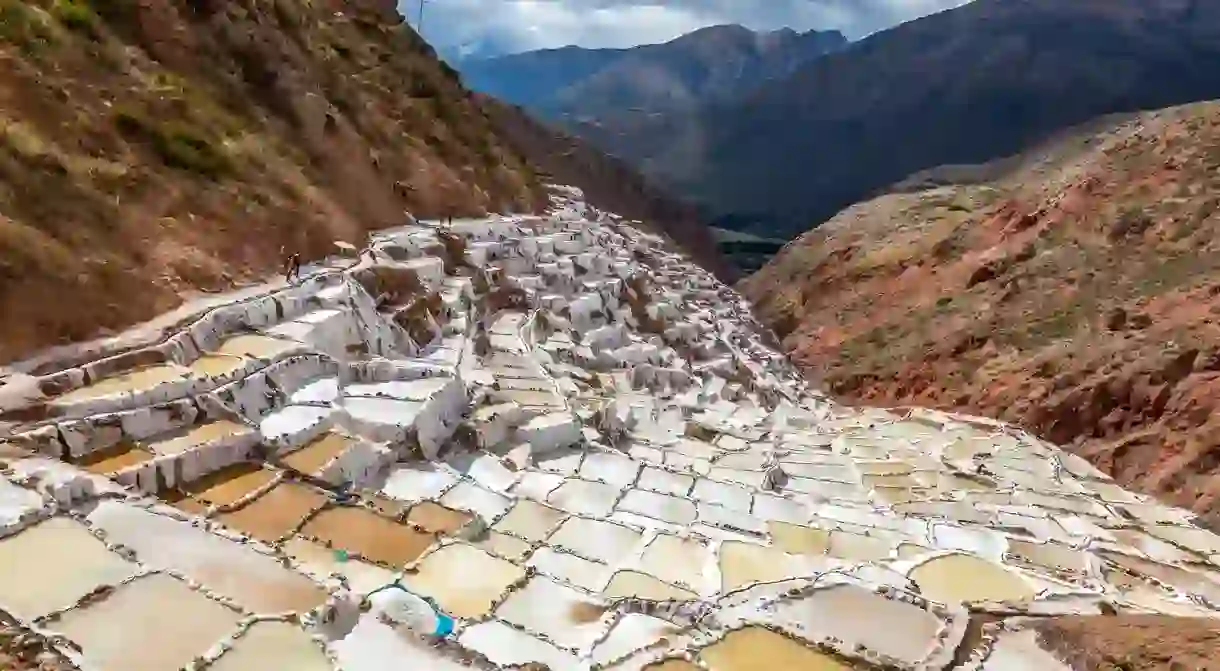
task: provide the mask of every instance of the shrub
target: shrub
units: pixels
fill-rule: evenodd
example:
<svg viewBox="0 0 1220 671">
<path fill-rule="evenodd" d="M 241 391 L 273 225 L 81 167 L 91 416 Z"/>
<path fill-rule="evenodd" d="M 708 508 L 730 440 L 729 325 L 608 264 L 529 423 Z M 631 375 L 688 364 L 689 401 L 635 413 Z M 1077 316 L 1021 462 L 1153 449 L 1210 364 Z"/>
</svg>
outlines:
<svg viewBox="0 0 1220 671">
<path fill-rule="evenodd" d="M 33 53 L 52 43 L 52 34 L 42 22 L 37 19 L 22 0 L 0 0 L 0 39 L 18 46 L 27 53 Z"/>
<path fill-rule="evenodd" d="M 164 163 L 170 167 L 186 170 L 207 177 L 215 179 L 223 176 L 231 171 L 232 165 L 227 154 L 205 133 L 187 123 L 176 121 L 155 122 L 140 112 L 131 110 L 121 110 L 116 113 L 115 124 L 119 131 L 127 137 L 148 142 Z"/>
<path fill-rule="evenodd" d="M 52 6 L 52 15 L 68 29 L 84 34 L 96 40 L 100 35 L 100 19 L 89 4 L 84 0 L 56 0 Z"/>
</svg>

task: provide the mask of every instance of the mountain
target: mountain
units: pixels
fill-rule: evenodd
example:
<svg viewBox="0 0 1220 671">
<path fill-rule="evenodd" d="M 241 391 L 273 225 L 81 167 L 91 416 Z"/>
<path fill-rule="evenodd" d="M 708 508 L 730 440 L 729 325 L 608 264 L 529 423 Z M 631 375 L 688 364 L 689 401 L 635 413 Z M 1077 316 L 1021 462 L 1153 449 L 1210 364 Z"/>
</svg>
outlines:
<svg viewBox="0 0 1220 671">
<path fill-rule="evenodd" d="M 916 171 L 946 164 L 979 163 L 1014 153 L 1049 134 L 1105 114 L 1160 108 L 1220 96 L 1220 69 L 1212 67 L 1220 56 L 1220 3 L 1198 0 L 978 0 L 972 3 L 887 30 L 807 63 L 790 77 L 766 83 L 742 98 L 709 104 L 684 116 L 637 120 L 629 132 L 603 133 L 596 140 L 616 154 L 642 167 L 653 179 L 705 204 L 719 215 L 736 214 L 744 222 L 761 219 L 765 232 L 792 235 Z"/>
<path fill-rule="evenodd" d="M 573 46 L 463 62 L 462 71 L 469 86 L 552 119 L 566 118 L 604 120 L 626 114 L 646 114 L 686 109 L 703 103 L 733 99 L 765 81 L 786 77 L 807 61 L 846 45 L 846 38 L 836 31 L 798 33 L 790 30 L 759 33 L 738 25 L 707 27 L 664 43 L 624 49 L 585 49 Z"/>
<path fill-rule="evenodd" d="M 333 252 L 336 239 L 362 246 L 370 230 L 403 224 L 407 211 L 425 217 L 536 210 L 547 205 L 547 193 L 533 166 L 488 118 L 487 101 L 476 98 L 396 12 L 394 0 L 232 0 L 36 0 L 0 0 L 0 194 L 0 362 L 20 358 L 39 348 L 105 336 L 180 304 L 201 291 L 215 292 L 259 281 L 282 268 L 288 253 L 316 259 Z"/>
<path fill-rule="evenodd" d="M 1029 152 L 983 166 L 957 166 L 920 175 L 896 191 L 852 207 L 794 241 L 741 287 L 799 362 L 816 372 L 828 390 L 864 404 L 932 405 L 984 414 L 1023 426 L 1086 457 L 1121 482 L 1207 514 L 1213 527 L 1220 524 L 1220 401 L 1220 156 L 1220 103 L 1211 102 L 1097 121 L 1062 133 Z"/>
<path fill-rule="evenodd" d="M 521 108 L 481 95 L 480 101 L 500 135 L 537 168 L 543 177 L 581 188 L 588 202 L 598 208 L 613 212 L 668 236 L 704 267 L 725 279 L 734 279 L 738 272 L 726 262 L 709 227 L 698 209 L 654 187 L 629 165 L 594 148 L 585 142 L 537 120 Z"/>
</svg>

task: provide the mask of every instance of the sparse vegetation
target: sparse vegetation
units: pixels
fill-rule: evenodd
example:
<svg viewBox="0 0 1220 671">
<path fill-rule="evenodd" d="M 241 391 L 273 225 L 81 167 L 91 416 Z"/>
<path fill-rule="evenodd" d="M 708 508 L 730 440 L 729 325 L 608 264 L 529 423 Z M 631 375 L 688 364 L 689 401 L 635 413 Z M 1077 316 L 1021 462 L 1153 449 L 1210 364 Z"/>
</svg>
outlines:
<svg viewBox="0 0 1220 671">
<path fill-rule="evenodd" d="M 83 34 L 94 39 L 100 38 L 100 28 L 101 20 L 87 0 L 55 0 L 51 6 L 51 13 L 59 22 L 69 29 Z"/>
<path fill-rule="evenodd" d="M 310 257 L 329 252 L 336 238 L 358 242 L 368 229 L 400 223 L 404 209 L 422 216 L 478 214 L 490 202 L 526 212 L 544 201 L 542 187 L 516 151 L 508 147 L 479 108 L 427 52 L 421 39 L 387 12 L 361 10 L 360 20 L 335 14 L 332 4 L 299 0 L 0 0 L 0 55 L 8 64 L 0 83 L 6 104 L 0 119 L 0 260 L 0 360 L 9 360 L 38 348 L 94 336 L 101 329 L 119 329 L 173 306 L 181 293 L 196 288 L 221 289 L 281 267 L 284 246 Z M 430 104 L 445 106 L 443 119 L 432 106 L 404 111 L 403 81 L 429 82 Z M 61 298 L 74 296 L 74 310 L 62 310 Z M 418 140 L 431 134 L 432 147 Z"/>
<path fill-rule="evenodd" d="M 127 137 L 148 142 L 164 163 L 168 166 L 189 171 L 208 178 L 217 179 L 231 172 L 233 167 L 229 157 L 216 139 L 186 122 L 173 120 L 161 121 L 153 120 L 140 110 L 124 109 L 116 113 L 115 120 L 116 126 Z"/>
</svg>

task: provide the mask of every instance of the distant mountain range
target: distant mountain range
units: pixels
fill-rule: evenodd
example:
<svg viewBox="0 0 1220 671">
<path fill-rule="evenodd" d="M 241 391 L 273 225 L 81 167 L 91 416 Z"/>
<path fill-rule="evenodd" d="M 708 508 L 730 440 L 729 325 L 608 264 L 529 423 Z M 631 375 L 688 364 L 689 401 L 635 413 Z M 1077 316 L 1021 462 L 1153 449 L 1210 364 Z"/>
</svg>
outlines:
<svg viewBox="0 0 1220 671">
<path fill-rule="evenodd" d="M 847 45 L 847 39 L 837 31 L 798 33 L 794 31 L 755 32 L 736 24 L 704 28 L 666 43 L 623 49 L 586 49 L 572 46 L 483 59 L 463 59 L 462 70 L 467 85 L 508 102 L 523 106 L 550 119 L 572 118 L 598 120 L 630 113 L 653 113 L 685 110 L 700 104 L 733 100 L 765 81 L 785 78 L 812 59 Z"/>
<path fill-rule="evenodd" d="M 887 30 L 850 45 L 839 33 L 753 33 L 737 26 L 705 29 L 665 44 L 625 50 L 565 49 L 522 54 L 466 64 L 463 70 L 469 85 L 516 102 L 545 117 L 562 120 L 570 130 L 639 167 L 656 182 L 695 199 L 720 217 L 719 224 L 771 235 L 792 235 L 918 171 L 942 165 L 980 163 L 1015 152 L 1060 129 L 1109 113 L 1155 108 L 1220 96 L 1220 1 L 1203 0 L 978 0 L 972 3 Z"/>
</svg>

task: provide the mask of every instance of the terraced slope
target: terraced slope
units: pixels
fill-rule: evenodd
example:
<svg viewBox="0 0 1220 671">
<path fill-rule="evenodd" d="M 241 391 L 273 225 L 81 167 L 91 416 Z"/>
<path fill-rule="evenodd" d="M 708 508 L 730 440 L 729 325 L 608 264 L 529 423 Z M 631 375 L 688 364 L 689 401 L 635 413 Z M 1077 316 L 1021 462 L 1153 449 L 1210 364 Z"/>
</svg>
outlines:
<svg viewBox="0 0 1220 671">
<path fill-rule="evenodd" d="M 360 243 L 366 231 L 400 222 L 404 210 L 428 216 L 530 209 L 545 203 L 545 195 L 528 165 L 500 139 L 454 75 L 400 19 L 393 0 L 0 0 L 0 315 L 0 361 L 8 361 L 47 346 L 80 341 L 122 329 L 177 305 L 194 290 L 222 291 L 280 268 L 289 252 L 315 258 L 329 252 L 336 239 Z"/>
<path fill-rule="evenodd" d="M 972 173 L 984 177 L 975 184 L 947 185 L 892 194 L 853 207 L 791 244 L 769 266 L 742 285 L 763 319 L 783 335 L 793 356 L 843 397 L 879 404 L 925 404 L 983 414 L 1019 424 L 1082 455 L 1121 482 L 1216 518 L 1220 488 L 1213 415 L 1220 340 L 1216 325 L 1220 254 L 1217 244 L 1217 169 L 1220 165 L 1220 105 L 1205 103 L 1094 124 L 1014 159 Z"/>
<path fill-rule="evenodd" d="M 379 670 L 391 668 L 600 670 L 895 669 L 1067 669 L 1043 647 L 1023 616 L 1162 613 L 1213 621 L 1220 613 L 1220 538 L 1194 525 L 1190 513 L 1129 493 L 1081 459 L 1001 423 L 931 411 L 863 411 L 835 404 L 809 386 L 753 320 L 745 300 L 651 236 L 585 206 L 578 191 L 559 190 L 551 214 L 415 224 L 379 233 L 357 257 L 312 267 L 293 285 L 255 288 L 182 320 L 158 342 L 31 378 L 42 397 L 6 405 L 3 418 L 18 423 L 0 450 L 0 606 L 6 627 L 0 654 L 86 668 Z M 147 636 L 147 622 L 157 622 L 165 635 Z"/>
</svg>

